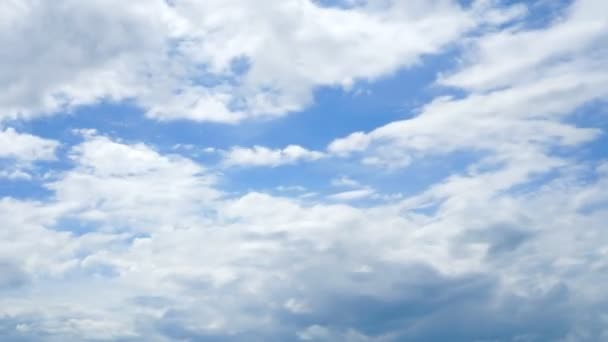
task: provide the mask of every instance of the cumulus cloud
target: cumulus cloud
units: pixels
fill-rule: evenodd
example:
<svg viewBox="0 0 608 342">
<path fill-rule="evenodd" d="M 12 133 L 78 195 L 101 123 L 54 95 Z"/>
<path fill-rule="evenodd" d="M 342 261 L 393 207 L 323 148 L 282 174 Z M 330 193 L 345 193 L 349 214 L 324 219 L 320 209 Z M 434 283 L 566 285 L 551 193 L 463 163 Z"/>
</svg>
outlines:
<svg viewBox="0 0 608 342">
<path fill-rule="evenodd" d="M 365 150 L 369 145 L 371 141 L 371 138 L 363 132 L 355 132 L 350 134 L 347 138 L 339 139 L 332 141 L 328 147 L 328 151 L 335 153 L 339 155 L 343 154 L 347 154 L 354 151 L 358 151 Z"/>
<path fill-rule="evenodd" d="M 372 189 L 368 188 L 361 188 L 363 189 L 352 190 L 336 193 L 329 196 L 330 199 L 342 201 L 348 201 L 362 199 L 372 196 L 376 192 Z"/>
<path fill-rule="evenodd" d="M 0 180 L 19 181 L 31 181 L 34 177 L 33 170 L 37 162 L 44 161 L 52 161 L 56 160 L 56 153 L 61 144 L 57 141 L 43 138 L 31 134 L 19 132 L 12 128 L 2 128 L 0 125 Z"/>
<path fill-rule="evenodd" d="M 472 42 L 467 62 L 456 72 L 439 80 L 439 83 L 462 88 L 471 92 L 462 98 L 446 96 L 435 99 L 420 108 L 418 115 L 411 119 L 395 121 L 366 133 L 356 132 L 328 144 L 328 151 L 341 156 L 363 153 L 363 163 L 389 167 L 404 167 L 411 163 L 412 159 L 464 150 L 491 151 L 494 156 L 515 156 L 521 152 L 558 146 L 571 146 L 590 141 L 600 134 L 599 129 L 578 127 L 564 120 L 577 108 L 589 102 L 602 99 L 607 95 L 608 73 L 597 71 L 606 69 L 606 50 L 597 50 L 594 43 L 608 39 L 605 28 L 608 23 L 597 1 L 582 1 L 574 3 L 568 12 L 566 18 L 547 27 L 533 30 L 513 29 L 483 35 Z M 574 44 L 551 43 L 556 39 L 562 39 L 566 33 L 573 35 Z M 507 50 L 511 55 L 500 53 Z"/>
<path fill-rule="evenodd" d="M 380 4 L 363 3 L 345 8 L 329 7 L 307 0 L 272 1 L 254 5 L 248 1 L 130 1 L 127 5 L 119 1 L 64 1 L 52 3 L 30 0 L 21 2 L 9 1 L 1 5 L 2 18 L 0 43 L 12 52 L 0 56 L 3 67 L 0 83 L 6 90 L 0 97 L 1 120 L 35 117 L 102 101 L 134 100 L 150 117 L 162 120 L 184 119 L 235 123 L 247 117 L 274 116 L 301 109 L 311 102 L 314 89 L 320 86 L 350 86 L 357 80 L 371 80 L 417 63 L 422 56 L 437 53 L 454 40 L 484 22 L 484 13 L 492 9 L 477 6 L 466 9 L 451 1 L 399 1 Z"/>
<path fill-rule="evenodd" d="M 598 312 L 594 305 L 605 297 L 593 284 L 604 281 L 601 270 L 606 236 L 601 233 L 606 211 L 580 212 L 577 208 L 590 202 L 572 195 L 607 187 L 605 176 L 592 183 L 562 182 L 570 177 L 579 177 L 578 171 L 565 173 L 540 192 L 517 196 L 492 189 L 484 192 L 484 183 L 467 184 L 467 192 L 446 192 L 437 214 L 427 216 L 404 210 L 410 198 L 400 204 L 361 208 L 331 204 L 306 204 L 297 200 L 257 193 L 226 199 L 218 206 L 200 200 L 192 203 L 199 221 L 187 215 L 174 215 L 167 222 L 158 218 L 159 207 L 136 203 L 141 212 L 117 213 L 112 206 L 101 205 L 96 209 L 108 215 L 98 217 L 98 225 L 131 226 L 127 232 L 109 231 L 75 235 L 55 230 L 62 227 L 49 218 L 70 199 L 58 196 L 55 203 L 39 204 L 4 200 L 1 207 L 11 210 L 14 222 L 30 222 L 28 230 L 14 230 L 12 253 L 26 256 L 24 269 L 36 276 L 29 283 L 51 297 L 18 296 L 2 299 L 3 318 L 23 327 L 21 334 L 114 339 L 128 338 L 189 339 L 221 338 L 237 340 L 316 338 L 367 340 L 430 340 L 442 338 L 447 330 L 461 341 L 479 338 L 510 340 L 529 335 L 539 339 L 581 338 L 577 333 L 582 327 L 595 337 L 601 336 L 601 320 L 573 316 L 575 311 Z M 51 274 L 62 283 L 79 279 L 73 291 L 52 292 L 38 275 Z M 61 248 L 40 249 L 26 234 L 29 229 L 47 237 L 47 243 L 61 243 Z M 138 222 L 114 221 L 114 216 L 155 218 L 136 234 L 129 236 Z M 164 211 L 182 213 L 184 202 L 164 201 Z M 59 319 L 53 303 L 70 303 Z M 103 160 L 88 159 L 85 165 L 98 164 L 106 171 Z M 179 189 L 180 178 L 162 181 Z M 121 153 L 132 153 L 131 147 L 113 146 Z M 440 188 L 451 188 L 460 179 L 447 182 Z M 62 185 L 69 181 L 76 169 L 65 175 Z M 95 143 L 118 144 L 98 137 Z M 587 227 L 586 232 L 571 229 L 572 225 Z M 99 296 L 89 296 L 85 289 L 95 291 Z M 37 211 L 15 209 L 37 206 Z M 118 177 L 112 173 L 104 173 L 105 177 Z M 216 214 L 207 215 L 211 207 Z"/>
<path fill-rule="evenodd" d="M 114 222 L 114 227 L 126 224 L 133 228 L 137 226 L 144 228 L 170 223 L 178 217 L 184 220 L 198 218 L 196 203 L 201 202 L 211 203 L 222 194 L 213 188 L 215 177 L 201 166 L 188 159 L 175 155 L 163 156 L 150 147 L 142 143 L 130 144 L 117 142 L 94 132 L 84 136 L 86 141 L 72 148 L 71 157 L 75 165 L 74 169 L 66 172 L 58 179 L 46 184 L 47 188 L 54 191 L 60 204 L 73 215 L 88 220 L 106 222 Z"/>
<path fill-rule="evenodd" d="M 65 144 L 66 157 L 56 155 L 60 143 L 8 128 L 0 130 L 0 158 L 26 163 L 61 158 L 58 169 L 34 185 L 47 192 L 42 196 L 0 196 L 0 339 L 14 341 L 168 341 L 172 340 L 281 341 L 602 341 L 608 337 L 605 315 L 608 299 L 601 285 L 608 281 L 608 164 L 601 155 L 591 161 L 572 153 L 604 133 L 605 127 L 578 125 L 570 119 L 579 107 L 602 100 L 607 96 L 605 1 L 579 0 L 566 8 L 563 17 L 538 28 L 516 23 L 527 11 L 520 5 L 505 9 L 483 0 L 465 8 L 452 1 L 271 1 L 254 4 L 248 1 L 65 1 L 52 4 L 40 1 L 8 1 L 0 5 L 0 41 L 15 51 L 0 55 L 5 92 L 0 95 L 1 120 L 33 117 L 100 101 L 133 99 L 149 117 L 164 120 L 179 118 L 232 122 L 259 115 L 279 115 L 309 104 L 315 86 L 349 86 L 357 79 L 372 80 L 438 51 L 468 31 L 482 25 L 462 47 L 464 55 L 454 69 L 439 76 L 436 85 L 459 88 L 460 95 L 435 97 L 421 106 L 416 116 L 336 139 L 322 152 L 295 145 L 275 149 L 259 145 L 207 150 L 223 157 L 216 165 L 175 153 L 201 146 L 156 147 L 151 141 L 134 141 L 96 130 L 76 130 L 78 141 Z M 472 153 L 477 159 L 412 193 L 397 197 L 380 191 L 381 185 L 367 183 L 371 167 L 358 170 L 357 164 L 331 165 L 330 192 L 306 199 L 298 193 L 317 189 L 306 177 L 268 192 L 225 190 L 225 167 L 281 166 L 332 158 L 358 158 L 364 164 L 396 171 L 425 158 L 449 156 L 456 152 Z M 567 37 L 568 44 L 555 44 L 556 37 Z"/>
<path fill-rule="evenodd" d="M 17 132 L 14 128 L 6 128 L 1 130 L 0 131 L 0 158 L 6 158 L 13 159 L 25 162 L 29 162 L 37 160 L 51 160 L 55 158 L 55 152 L 59 145 L 59 142 L 53 140 L 41 138 L 30 134 Z"/>
</svg>

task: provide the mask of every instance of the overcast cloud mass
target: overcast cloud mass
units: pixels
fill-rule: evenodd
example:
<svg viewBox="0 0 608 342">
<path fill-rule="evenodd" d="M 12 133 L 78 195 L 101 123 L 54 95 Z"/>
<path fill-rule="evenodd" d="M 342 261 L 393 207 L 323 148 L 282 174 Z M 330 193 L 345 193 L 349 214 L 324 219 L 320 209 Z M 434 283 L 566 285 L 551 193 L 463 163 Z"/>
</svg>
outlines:
<svg viewBox="0 0 608 342">
<path fill-rule="evenodd" d="M 503 0 L 0 0 L 0 341 L 482 341 L 608 341 L 608 56 L 608 0 L 511 1 Z"/>
</svg>

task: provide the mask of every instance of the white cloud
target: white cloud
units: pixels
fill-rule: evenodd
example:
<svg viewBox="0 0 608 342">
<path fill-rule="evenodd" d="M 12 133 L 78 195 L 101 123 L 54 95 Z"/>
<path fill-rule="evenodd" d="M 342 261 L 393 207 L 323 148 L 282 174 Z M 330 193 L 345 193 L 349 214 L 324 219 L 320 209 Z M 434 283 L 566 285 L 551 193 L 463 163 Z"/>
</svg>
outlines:
<svg viewBox="0 0 608 342">
<path fill-rule="evenodd" d="M 0 217 L 7 218 L 0 256 L 10 255 L 18 260 L 13 268 L 30 280 L 28 284 L 37 290 L 31 294 L 23 293 L 0 300 L 2 319 L 29 326 L 22 333 L 54 334 L 59 337 L 172 339 L 178 336 L 250 336 L 263 333 L 267 339 L 282 333 L 304 337 L 323 332 L 342 338 L 377 338 L 360 320 L 376 322 L 376 314 L 369 314 L 370 308 L 389 313 L 392 320 L 413 322 L 422 329 L 411 330 L 403 323 L 382 332 L 417 341 L 430 334 L 441 321 L 442 310 L 455 306 L 467 316 L 492 308 L 486 326 L 500 327 L 502 317 L 508 317 L 513 333 L 530 331 L 540 318 L 555 323 L 544 311 L 549 304 L 589 310 L 605 296 L 592 285 L 605 280 L 602 272 L 592 271 L 605 266 L 602 249 L 608 238 L 603 232 L 606 212 L 592 208 L 606 198 L 608 184 L 600 168 L 583 165 L 565 171 L 539 191 L 520 194 L 503 191 L 511 185 L 525 182 L 530 171 L 547 169 L 539 155 L 522 156 L 507 168 L 454 176 L 422 193 L 394 204 L 357 208 L 342 204 L 312 203 L 255 192 L 232 198 L 219 198 L 204 168 L 187 159 L 161 154 L 142 144 L 124 144 L 93 133 L 71 151 L 75 166 L 47 185 L 55 195 L 45 203 L 0 200 Z M 432 315 L 403 315 L 386 302 L 423 306 Z M 511 301 L 527 306 L 526 317 L 513 321 Z M 56 230 L 71 230 L 70 224 L 92 224 L 91 230 L 80 235 Z M 577 295 L 564 302 L 555 293 L 555 287 L 564 286 Z M 419 214 L 414 209 L 421 202 L 438 206 L 436 213 Z M 442 293 L 440 306 L 424 292 L 420 288 L 436 289 Z M 298 324 L 300 315 L 325 324 L 325 330 L 313 329 L 309 320 Z M 473 337 L 478 331 L 478 318 L 458 322 L 469 326 Z M 536 313 L 529 298 L 550 298 Z M 575 181 L 588 172 L 597 172 L 597 182 Z M 600 323 L 566 318 L 570 324 L 586 327 Z M 284 333 L 286 320 L 295 325 Z M 586 227 L 584 231 L 571 229 L 573 225 Z M 60 290 L 49 285 L 49 276 Z"/>
<path fill-rule="evenodd" d="M 96 1 L 84 2 L 69 0 L 51 3 L 30 0 L 22 1 L 5 1 L 0 4 L 0 10 L 4 15 L 0 37 L 0 43 L 12 52 L 2 55 L 0 83 L 5 90 L 0 96 L 1 119 L 29 118 L 104 100 L 122 100 L 140 94 L 144 79 L 142 71 L 154 58 L 149 54 L 162 54 L 165 42 L 167 18 L 163 15 L 163 1 L 132 1 L 127 4 L 117 1 Z"/>
<path fill-rule="evenodd" d="M 606 51 L 599 50 L 601 54 L 589 53 L 590 50 L 608 41 L 608 19 L 604 13 L 608 10 L 608 6 L 600 1 L 590 0 L 574 1 L 565 18 L 561 18 L 545 29 L 527 30 L 520 28 L 499 31 L 485 35 L 475 43 L 465 60 L 464 68 L 439 80 L 441 84 L 479 91 L 494 89 L 542 78 L 553 69 L 566 65 L 572 60 L 586 62 L 586 67 L 595 69 L 602 66 L 593 64 L 605 62 Z M 569 70 L 560 70 L 565 76 Z M 565 40 L 569 44 L 562 44 Z"/>
<path fill-rule="evenodd" d="M 10 49 L 11 53 L 2 55 L 0 83 L 6 91 L 0 96 L 1 120 L 33 117 L 72 109 L 77 106 L 104 101 L 132 100 L 146 111 L 149 117 L 161 120 L 184 119 L 233 123 L 251 117 L 263 115 L 275 116 L 302 109 L 311 102 L 314 89 L 320 86 L 350 86 L 358 79 L 371 80 L 417 63 L 421 56 L 436 53 L 474 27 L 485 22 L 484 13 L 501 11 L 487 6 L 465 10 L 453 1 L 415 1 L 360 4 L 349 9 L 324 7 L 307 0 L 267 1 L 263 5 L 244 0 L 222 1 L 131 1 L 127 4 L 116 0 L 86 2 L 70 0 L 51 3 L 29 0 L 3 2 L 0 9 L 3 14 L 0 44 Z"/>
<path fill-rule="evenodd" d="M 384 160 L 388 163 L 401 163 L 405 165 L 413 157 L 427 154 L 446 153 L 465 149 L 503 151 L 519 146 L 542 145 L 575 145 L 591 140 L 599 134 L 598 130 L 590 128 L 580 128 L 561 122 L 561 117 L 570 113 L 577 107 L 589 101 L 600 98 L 608 85 L 608 75 L 572 70 L 572 73 L 555 76 L 523 86 L 484 94 L 474 94 L 462 99 L 439 99 L 423 107 L 420 114 L 412 119 L 393 122 L 369 132 L 366 137 L 372 141 L 367 150 L 376 151 L 367 157 L 379 163 Z M 352 140 L 360 140 L 358 136 L 349 136 L 330 143 L 330 147 L 337 146 L 350 146 Z M 352 153 L 360 148 L 351 148 Z M 345 147 L 341 153 L 348 152 Z"/>
<path fill-rule="evenodd" d="M 197 203 L 202 202 L 210 205 L 221 193 L 212 188 L 215 177 L 198 164 L 177 155 L 162 156 L 145 144 L 126 144 L 113 141 L 106 137 L 97 135 L 87 135 L 83 143 L 74 147 L 70 155 L 76 167 L 63 175 L 57 180 L 46 185 L 54 191 L 61 206 L 68 208 L 72 214 L 84 219 L 103 222 L 112 221 L 115 225 L 128 224 L 145 230 L 173 223 L 178 218 L 182 220 L 199 220 L 205 213 L 200 213 Z"/>
<path fill-rule="evenodd" d="M 282 149 L 272 149 L 262 146 L 255 146 L 251 148 L 239 147 L 234 147 L 224 153 L 224 158 L 222 162 L 225 166 L 266 166 L 275 167 L 290 164 L 294 164 L 303 161 L 312 161 L 320 159 L 325 155 L 321 152 L 308 150 L 298 145 L 289 145 Z"/>
<path fill-rule="evenodd" d="M 421 108 L 419 114 L 411 119 L 395 121 L 366 133 L 356 132 L 346 137 L 335 140 L 328 145 L 329 151 L 341 156 L 363 152 L 363 163 L 392 167 L 406 167 L 415 158 L 464 150 L 512 155 L 522 151 L 549 148 L 553 146 L 573 146 L 592 140 L 601 132 L 597 129 L 577 127 L 563 120 L 581 105 L 607 97 L 608 81 L 606 50 L 596 50 L 592 42 L 608 39 L 607 31 L 602 29 L 608 21 L 596 7 L 598 2 L 582 1 L 574 4 L 565 20 L 543 29 L 500 32 L 483 35 L 473 42 L 469 64 L 439 82 L 472 91 L 463 98 L 439 97 Z M 579 38 L 574 44 L 558 44 L 551 41 L 564 36 L 563 30 L 573 31 Z"/>
<path fill-rule="evenodd" d="M 50 160 L 55 159 L 55 152 L 60 144 L 56 141 L 48 139 L 44 139 L 27 133 L 20 133 L 11 128 L 8 128 L 0 130 L 0 158 L 6 158 L 15 159 L 19 161 L 28 162 L 39 160 Z"/>
<path fill-rule="evenodd" d="M 479 160 L 412 196 L 392 198 L 345 176 L 331 182 L 350 191 L 306 200 L 255 192 L 231 196 L 221 191 L 211 169 L 183 156 L 160 153 L 148 144 L 112 139 L 93 130 L 78 130 L 84 141 L 69 148 L 70 165 L 42 182 L 51 195 L 37 201 L 0 197 L 0 290 L 11 296 L 0 296 L 0 338 L 7 340 L 144 340 L 149 341 L 225 339 L 258 341 L 279 340 L 414 341 L 451 338 L 461 340 L 604 340 L 606 291 L 599 285 L 608 281 L 608 210 L 608 164 L 604 161 L 587 162 L 551 153 L 554 147 L 574 148 L 597 137 L 599 129 L 581 128 L 565 120 L 580 105 L 605 97 L 608 83 L 603 52 L 585 46 L 575 52 L 559 50 L 525 63 L 495 73 L 495 64 L 511 63 L 496 57 L 468 61 L 452 75 L 474 75 L 470 79 L 446 76 L 457 86 L 472 92 L 461 98 L 438 98 L 423 106 L 416 117 L 391 123 L 367 133 L 359 132 L 329 145 L 327 153 L 339 156 L 360 153 L 364 163 L 400 167 L 424 157 L 458 151 L 484 152 Z M 450 19 L 455 7 L 448 1 L 385 2 L 364 2 L 352 10 L 313 7 L 309 2 L 285 1 L 280 5 L 254 4 L 233 0 L 220 2 L 179 2 L 175 10 L 159 2 L 149 3 L 166 11 L 175 37 L 192 34 L 176 47 L 186 60 L 206 61 L 212 72 L 224 74 L 234 57 L 244 51 L 254 64 L 237 88 L 243 98 L 260 100 L 242 108 L 243 118 L 270 104 L 274 110 L 301 106 L 314 85 L 349 83 L 348 76 L 370 78 L 415 61 L 421 52 L 430 52 L 461 27 Z M 54 108 L 96 100 L 113 88 L 117 99 L 137 93 L 156 118 L 177 116 L 235 122 L 218 104 L 217 112 L 206 117 L 197 97 L 207 90 L 184 88 L 181 99 L 193 100 L 183 106 L 162 88 L 180 78 L 173 75 L 152 90 L 121 82 L 140 52 L 120 54 L 131 39 L 148 39 L 146 32 L 130 32 L 131 15 L 152 28 L 164 21 L 146 17 L 143 2 L 125 3 L 124 26 L 115 27 L 114 13 L 95 2 L 60 2 L 72 10 L 90 6 L 88 16 L 71 16 L 68 28 L 95 23 L 123 44 L 99 41 L 98 51 L 88 45 L 70 59 L 83 73 L 53 71 L 34 93 L 41 99 L 59 89 L 71 98 L 27 102 L 33 82 L 24 67 L 23 85 L 10 90 L 24 101 L 1 99 L 13 103 L 22 117 Z M 293 145 L 281 149 L 236 147 L 225 152 L 225 165 L 276 166 L 323 158 L 327 154 Z M 28 161 L 54 158 L 57 143 L 7 129 L 0 134 L 1 156 Z M 36 32 L 35 25 L 21 28 L 23 14 L 44 3 L 10 1 L 1 5 L 0 24 Z M 602 14 L 603 2 L 578 1 L 572 13 L 542 32 L 569 26 L 579 12 Z M 70 45 L 59 27 L 47 34 L 61 45 L 43 57 L 18 48 L 16 56 L 35 56 L 43 66 Z M 272 104 L 255 92 L 264 73 L 276 88 Z M 111 69 L 95 55 L 126 67 L 106 80 L 87 77 Z M 529 31 L 517 28 L 502 49 L 519 49 Z M 355 207 L 343 201 L 386 198 L 391 202 Z M 66 74 L 98 84 L 99 88 L 76 88 Z M 497 34 L 490 32 L 471 42 L 477 50 Z M 369 42 L 369 50 L 346 60 L 360 42 Z M 400 46 L 394 32 L 403 32 L 413 45 Z M 250 32 L 233 24 L 251 16 Z M 61 18 L 69 11 L 61 6 L 47 9 Z M 522 12 L 494 16 L 490 21 L 505 21 Z M 379 54 L 387 40 L 398 53 Z M 488 75 L 477 75 L 477 62 L 490 68 Z M 154 94 L 166 107 L 154 113 Z M 153 52 L 162 43 L 140 42 Z M 336 66 L 322 64 L 332 56 L 337 56 Z M 351 61 L 367 61 L 358 72 Z M 290 57 L 304 50 L 305 62 Z M 446 16 L 446 26 L 437 25 L 437 16 Z M 207 42 L 197 40 L 210 32 Z M 306 74 L 315 66 L 319 74 Z M 278 71 L 268 71 L 274 61 Z"/>
<path fill-rule="evenodd" d="M 329 199 L 341 201 L 347 201 L 358 200 L 370 197 L 375 194 L 375 190 L 368 188 L 364 188 L 362 189 L 352 190 L 336 193 L 328 196 Z"/>
</svg>

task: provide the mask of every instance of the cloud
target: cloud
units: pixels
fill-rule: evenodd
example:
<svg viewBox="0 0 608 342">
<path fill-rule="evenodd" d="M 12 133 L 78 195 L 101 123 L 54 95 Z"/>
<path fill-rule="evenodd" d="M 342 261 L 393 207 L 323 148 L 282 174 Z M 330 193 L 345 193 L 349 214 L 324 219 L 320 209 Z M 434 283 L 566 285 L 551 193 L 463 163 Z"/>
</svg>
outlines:
<svg viewBox="0 0 608 342">
<path fill-rule="evenodd" d="M 150 117 L 161 120 L 186 119 L 233 122 L 262 115 L 279 115 L 306 107 L 316 86 L 349 86 L 357 79 L 371 80 L 416 63 L 474 29 L 464 45 L 462 62 L 437 78 L 436 87 L 457 87 L 458 95 L 436 97 L 421 105 L 416 116 L 333 140 L 324 152 L 293 145 L 275 149 L 261 145 L 208 150 L 224 157 L 216 166 L 174 152 L 196 149 L 198 145 L 155 146 L 152 139 L 134 141 L 95 129 L 75 130 L 77 142 L 57 142 L 7 128 L 0 132 L 0 157 L 22 163 L 59 159 L 49 173 L 29 186 L 48 192 L 43 196 L 20 196 L 9 187 L 0 199 L 0 339 L 14 341 L 165 341 L 169 340 L 254 341 L 326 340 L 331 341 L 605 341 L 607 293 L 599 284 L 608 283 L 608 165 L 601 153 L 591 159 L 577 152 L 604 133 L 604 127 L 571 120 L 579 107 L 605 99 L 607 89 L 604 1 L 580 0 L 567 7 L 562 18 L 532 29 L 518 21 L 526 12 L 523 7 L 499 8 L 484 0 L 464 8 L 451 1 L 349 1 L 336 4 L 292 0 L 254 4 L 243 0 L 217 1 L 63 1 L 56 3 L 11 0 L 0 5 L 1 41 L 15 53 L 0 55 L 7 71 L 0 78 L 7 91 L 0 96 L 3 120 L 34 117 L 101 101 L 133 100 Z M 267 187 L 272 191 L 225 191 L 224 167 L 282 166 L 330 158 L 357 158 L 364 164 L 398 171 L 426 158 L 453 156 L 456 151 L 473 154 L 475 160 L 410 194 L 394 197 L 380 190 L 402 184 L 371 184 L 370 170 L 351 163 L 332 165 L 329 171 L 358 177 L 323 178 L 339 192 L 304 198 L 299 192 L 318 191 L 319 185 L 304 179 L 300 186 Z M 564 44 L 555 44 L 556 37 L 568 37 Z M 60 143 L 67 153 L 56 153 Z M 0 172 L 11 177 L 13 168 Z M 32 38 L 21 45 L 22 35 Z"/>
<path fill-rule="evenodd" d="M 283 165 L 293 164 L 304 161 L 312 161 L 322 159 L 325 155 L 321 152 L 308 150 L 298 145 L 289 145 L 282 149 L 272 149 L 262 146 L 255 146 L 251 148 L 239 147 L 234 147 L 224 153 L 224 157 L 222 163 L 226 166 L 238 166 L 253 167 L 266 166 L 275 167 Z"/>
<path fill-rule="evenodd" d="M 57 157 L 56 153 L 60 146 L 60 142 L 54 140 L 42 138 L 34 135 L 18 132 L 13 128 L 2 128 L 0 125 L 0 168 L 0 180 L 19 181 L 32 181 L 35 177 L 35 173 L 36 163 L 42 161 L 55 161 Z"/>
<path fill-rule="evenodd" d="M 338 154 L 347 154 L 353 151 L 361 151 L 366 149 L 369 145 L 371 141 L 371 138 L 363 132 L 355 132 L 350 134 L 347 138 L 339 139 L 332 141 L 328 147 L 328 151 Z"/>
<path fill-rule="evenodd" d="M 85 136 L 84 142 L 72 148 L 70 155 L 75 165 L 73 169 L 66 172 L 58 179 L 46 184 L 47 188 L 55 192 L 57 199 L 65 209 L 82 219 L 112 223 L 119 226 L 123 224 L 144 229 L 173 223 L 176 218 L 197 220 L 199 208 L 194 203 L 203 202 L 211 203 L 222 194 L 212 187 L 215 177 L 201 166 L 188 159 L 175 155 L 162 156 L 150 147 L 142 143 L 132 144 L 120 143 L 103 136 L 94 134 Z"/>
<path fill-rule="evenodd" d="M 2 299 L 3 316 L 24 327 L 31 336 L 46 336 L 117 339 L 184 338 L 241 340 L 247 336 L 254 340 L 312 338 L 375 340 L 432 340 L 451 330 L 456 340 L 537 338 L 544 339 L 576 338 L 581 328 L 596 337 L 601 336 L 601 321 L 578 319 L 572 312 L 600 313 L 594 305 L 604 297 L 592 284 L 604 281 L 602 273 L 591 270 L 605 267 L 603 255 L 605 211 L 580 212 L 578 208 L 597 201 L 596 197 L 576 196 L 597 189 L 597 194 L 606 198 L 607 179 L 597 167 L 573 169 L 562 174 L 539 191 L 521 195 L 504 192 L 500 181 L 513 184 L 508 176 L 527 164 L 512 164 L 513 171 L 494 170 L 451 178 L 418 196 L 407 198 L 397 203 L 358 208 L 340 204 L 311 203 L 260 193 L 218 198 L 204 168 L 191 160 L 158 153 L 145 144 L 117 142 L 100 135 L 91 135 L 71 150 L 74 166 L 48 185 L 55 195 L 46 204 L 3 199 L 0 206 L 9 227 L 2 250 L 22 258 L 30 282 L 41 294 L 36 297 L 22 295 Z M 94 222 L 93 229 L 80 235 L 63 231 L 68 223 L 62 216 L 81 223 Z M 417 214 L 406 207 L 423 200 L 439 202 L 436 213 Z M 58 293 L 47 284 L 43 275 L 71 288 Z M 597 172 L 597 181 L 580 183 L 571 181 L 588 172 Z M 584 232 L 571 229 L 572 225 L 588 227 Z M 158 298 L 153 301 L 134 300 L 141 297 Z M 58 312 L 57 303 L 70 304 Z"/>
<path fill-rule="evenodd" d="M 95 103 L 102 100 L 120 100 L 134 96 L 139 93 L 142 66 L 150 61 L 150 53 L 162 52 L 167 21 L 162 12 L 163 1 L 144 2 L 140 1 L 132 2 L 118 10 L 120 3 L 115 1 L 97 1 L 84 3 L 77 1 L 64 1 L 52 4 L 29 0 L 22 2 L 9 1 L 0 5 L 4 17 L 0 38 L 1 44 L 10 48 L 11 53 L 2 55 L 3 75 L 0 82 L 6 90 L 0 97 L 3 120 L 19 118 L 31 118 L 73 108 L 80 105 Z M 21 40 L 22 36 L 28 36 L 28 41 Z"/>
<path fill-rule="evenodd" d="M 363 163 L 395 168 L 408 166 L 413 159 L 462 151 L 491 152 L 497 158 L 535 149 L 547 149 L 557 146 L 575 146 L 592 140 L 600 134 L 600 130 L 575 126 L 565 120 L 578 107 L 605 97 L 608 83 L 608 74 L 596 71 L 606 69 L 606 51 L 595 49 L 594 43 L 608 38 L 602 28 L 608 25 L 598 9 L 597 1 L 581 1 L 572 5 L 565 19 L 552 24 L 546 28 L 527 30 L 510 29 L 483 35 L 471 42 L 467 61 L 459 70 L 448 76 L 439 79 L 439 83 L 462 88 L 470 92 L 463 97 L 442 96 L 422 106 L 414 118 L 392 122 L 366 133 L 356 132 L 328 144 L 328 151 L 341 156 L 363 153 Z M 575 44 L 558 44 L 551 41 L 572 34 Z M 511 55 L 498 52 L 510 51 Z"/>
<path fill-rule="evenodd" d="M 478 91 L 486 91 L 541 78 L 553 69 L 575 62 L 584 62 L 587 67 L 595 67 L 594 63 L 601 63 L 605 58 L 606 51 L 599 50 L 599 54 L 586 52 L 594 49 L 599 44 L 605 43 L 608 38 L 606 31 L 608 23 L 603 13 L 608 7 L 600 2 L 591 0 L 574 1 L 565 18 L 554 21 L 550 27 L 544 29 L 530 30 L 519 28 L 504 30 L 482 36 L 468 52 L 462 69 L 439 80 L 441 84 Z M 571 44 L 560 44 L 568 40 Z"/>
<path fill-rule="evenodd" d="M 451 1 L 386 2 L 382 5 L 358 4 L 348 8 L 328 7 L 304 0 L 272 1 L 256 6 L 244 0 L 226 1 L 131 1 L 126 5 L 118 1 L 79 1 L 67 0 L 51 4 L 29 0 L 22 2 L 9 1 L 1 5 L 3 27 L 0 44 L 10 48 L 11 54 L 3 54 L 0 61 L 5 68 L 0 83 L 7 90 L 0 96 L 1 120 L 36 117 L 71 110 L 76 107 L 106 101 L 131 100 L 145 111 L 149 117 L 161 120 L 183 119 L 232 123 L 251 117 L 276 116 L 303 109 L 311 103 L 314 89 L 324 86 L 349 87 L 358 80 L 372 80 L 417 63 L 422 56 L 439 53 L 449 44 L 485 21 L 483 13 L 500 9 L 474 7 L 466 9 Z M 246 17 L 247 25 L 241 25 Z"/>
<path fill-rule="evenodd" d="M 60 146 L 59 142 L 53 140 L 45 139 L 26 133 L 20 133 L 12 128 L 6 128 L 0 131 L 0 158 L 8 158 L 24 162 L 31 162 L 37 160 L 50 160 L 55 159 L 55 151 Z"/>
</svg>

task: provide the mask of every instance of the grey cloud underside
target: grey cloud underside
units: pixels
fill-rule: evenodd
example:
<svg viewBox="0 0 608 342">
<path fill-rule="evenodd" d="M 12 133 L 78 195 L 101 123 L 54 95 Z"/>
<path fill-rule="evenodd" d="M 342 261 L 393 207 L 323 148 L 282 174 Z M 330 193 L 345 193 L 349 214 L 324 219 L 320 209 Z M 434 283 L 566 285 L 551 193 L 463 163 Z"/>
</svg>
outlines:
<svg viewBox="0 0 608 342">
<path fill-rule="evenodd" d="M 220 193 L 205 169 L 182 157 L 161 155 L 143 144 L 128 145 L 89 133 L 81 144 L 72 148 L 75 167 L 47 184 L 57 196 L 48 203 L 24 202 L 5 199 L 0 203 L 1 216 L 9 219 L 1 250 L 21 257 L 2 264 L 2 325 L 4 336 L 18 340 L 47 341 L 163 341 L 174 340 L 209 341 L 273 340 L 426 341 L 456 340 L 543 341 L 549 340 L 594 341 L 604 337 L 605 294 L 595 285 L 606 281 L 605 234 L 606 210 L 580 210 L 607 199 L 608 177 L 604 165 L 588 164 L 582 169 L 565 169 L 541 191 L 527 193 L 491 192 L 488 202 L 485 183 L 468 183 L 467 192 L 451 193 L 434 214 L 420 215 L 406 209 L 416 197 L 388 205 L 366 208 L 321 203 L 313 204 L 255 192 L 235 197 Z M 60 230 L 64 216 L 99 228 L 84 234 L 73 234 Z M 438 185 L 433 191 L 477 178 L 463 175 Z M 580 176 L 595 173 L 596 182 L 583 182 Z M 127 181 L 132 191 L 100 191 L 123 188 Z M 502 170 L 488 170 L 486 177 Z M 138 162 L 122 164 L 124 158 Z"/>
<path fill-rule="evenodd" d="M 425 265 L 384 265 L 377 268 L 385 273 L 377 275 L 396 279 L 387 281 L 395 290 L 395 294 L 380 298 L 372 295 L 336 293 L 332 291 L 317 293 L 309 297 L 317 308 L 314 312 L 298 315 L 282 310 L 268 312 L 268 308 L 250 308 L 252 314 L 259 313 L 269 314 L 278 324 L 267 331 L 257 329 L 232 336 L 221 337 L 194 332 L 183 326 L 183 320 L 190 320 L 188 313 L 167 312 L 156 325 L 162 333 L 174 338 L 190 338 L 194 340 L 293 340 L 297 338 L 293 331 L 304 331 L 309 327 L 318 325 L 330 328 L 330 332 L 312 339 L 317 340 L 349 339 L 345 336 L 360 336 L 360 340 L 415 341 L 430 341 L 513 340 L 526 336 L 533 340 L 551 340 L 564 337 L 572 327 L 574 307 L 570 303 L 566 287 L 559 287 L 535 298 L 523 298 L 516 296 L 499 297 L 496 293 L 498 285 L 494 279 L 479 274 L 455 278 L 443 278 Z M 354 284 L 365 283 L 366 279 L 355 279 Z"/>
</svg>

